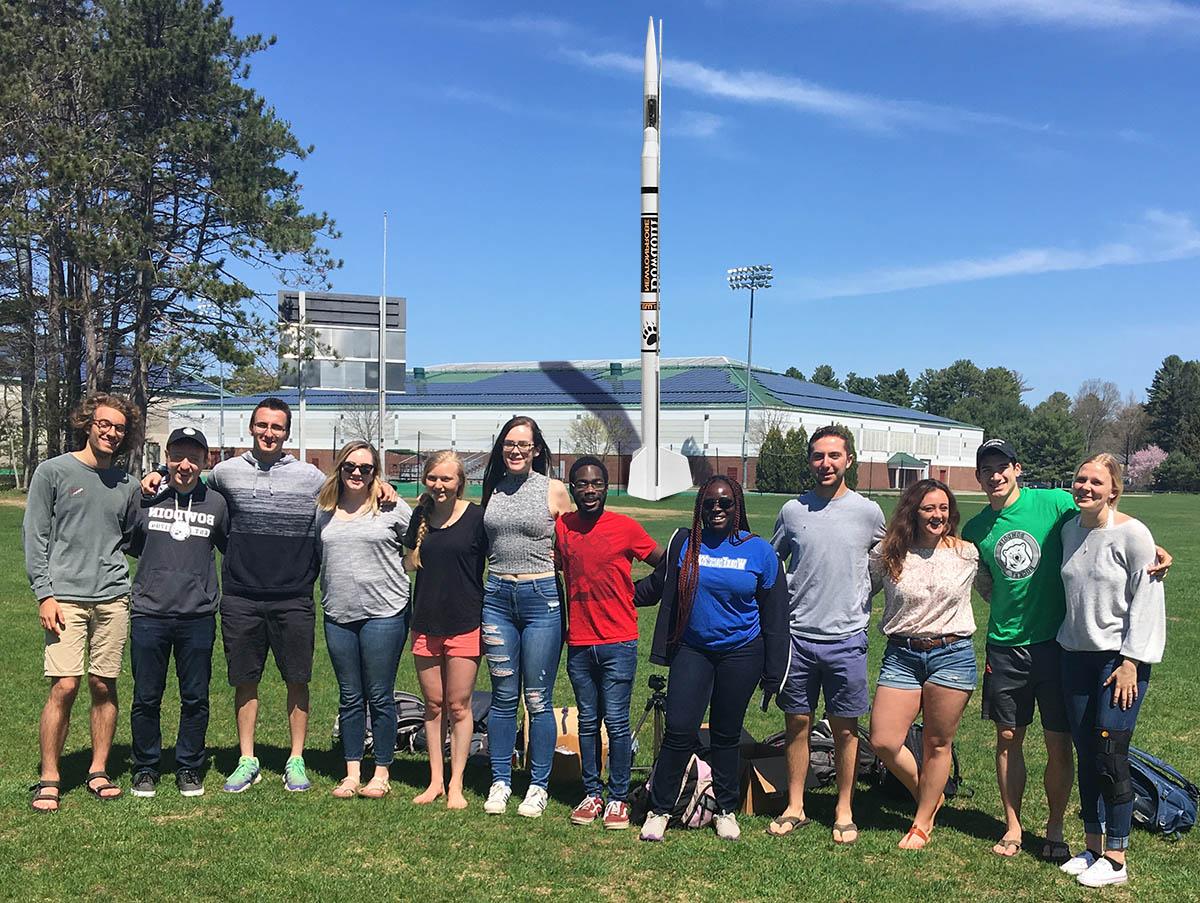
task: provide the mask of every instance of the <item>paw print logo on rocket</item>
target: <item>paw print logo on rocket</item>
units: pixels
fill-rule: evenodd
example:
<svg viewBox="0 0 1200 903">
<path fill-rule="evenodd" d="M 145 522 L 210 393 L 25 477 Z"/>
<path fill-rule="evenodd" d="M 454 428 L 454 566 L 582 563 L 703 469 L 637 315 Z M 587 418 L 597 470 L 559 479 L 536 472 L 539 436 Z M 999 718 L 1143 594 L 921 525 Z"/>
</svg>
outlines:
<svg viewBox="0 0 1200 903">
<path fill-rule="evenodd" d="M 642 329 L 642 341 L 644 350 L 653 350 L 657 349 L 658 343 L 658 329 L 656 325 L 652 323 L 645 323 Z"/>
</svg>

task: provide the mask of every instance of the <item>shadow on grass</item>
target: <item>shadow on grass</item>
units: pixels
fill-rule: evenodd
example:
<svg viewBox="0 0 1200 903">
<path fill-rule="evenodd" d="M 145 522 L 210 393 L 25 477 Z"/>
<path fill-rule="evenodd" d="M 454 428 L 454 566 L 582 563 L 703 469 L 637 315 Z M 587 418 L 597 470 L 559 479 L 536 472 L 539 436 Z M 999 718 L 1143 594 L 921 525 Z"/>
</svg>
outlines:
<svg viewBox="0 0 1200 903">
<path fill-rule="evenodd" d="M 63 784 L 62 790 L 64 794 L 75 787 L 83 788 L 92 760 L 92 751 L 89 747 L 76 750 L 62 756 L 59 764 L 61 780 Z M 122 777 L 129 775 L 130 771 L 129 762 L 131 748 L 127 745 L 113 745 L 108 759 L 107 772 L 114 783 L 123 786 Z"/>
</svg>

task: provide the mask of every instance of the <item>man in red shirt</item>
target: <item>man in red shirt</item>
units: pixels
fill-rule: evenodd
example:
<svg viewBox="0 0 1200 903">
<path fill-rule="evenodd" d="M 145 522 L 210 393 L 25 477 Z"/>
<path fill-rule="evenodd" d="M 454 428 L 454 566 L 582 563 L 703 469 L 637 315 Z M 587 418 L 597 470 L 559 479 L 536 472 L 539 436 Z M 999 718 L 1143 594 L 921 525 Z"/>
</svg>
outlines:
<svg viewBox="0 0 1200 903">
<path fill-rule="evenodd" d="M 638 619 L 634 605 L 631 566 L 634 557 L 655 566 L 665 552 L 634 519 L 605 510 L 609 474 L 601 459 L 584 455 L 571 465 L 568 486 L 578 509 L 559 518 L 556 524 L 556 548 L 568 598 L 567 669 L 578 705 L 578 727 L 585 797 L 570 815 L 573 824 L 588 825 L 603 814 L 604 828 L 625 829 L 629 825 L 628 795 L 631 763 L 630 701 L 637 660 Z M 609 748 L 608 805 L 602 798 L 600 720 L 607 729 Z"/>
</svg>

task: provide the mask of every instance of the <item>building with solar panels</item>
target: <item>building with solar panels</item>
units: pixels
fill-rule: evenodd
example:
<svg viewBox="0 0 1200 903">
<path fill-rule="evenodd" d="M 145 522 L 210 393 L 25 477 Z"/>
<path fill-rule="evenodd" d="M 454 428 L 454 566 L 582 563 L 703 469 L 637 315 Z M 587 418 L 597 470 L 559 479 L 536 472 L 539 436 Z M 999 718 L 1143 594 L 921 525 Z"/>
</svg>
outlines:
<svg viewBox="0 0 1200 903">
<path fill-rule="evenodd" d="M 465 363 L 410 368 L 402 392 L 388 393 L 385 429 L 388 476 L 413 479 L 426 452 L 451 447 L 464 454 L 472 477 L 478 478 L 498 430 L 515 413 L 535 417 L 556 457 L 556 469 L 568 466 L 577 452 L 604 452 L 615 482 L 623 482 L 630 455 L 639 447 L 640 371 L 638 360 Z M 750 483 L 753 487 L 757 440 L 770 424 L 786 430 L 800 425 L 808 432 L 835 422 L 854 431 L 859 454 L 859 486 L 863 489 L 901 488 L 926 475 L 943 480 L 956 489 L 976 489 L 973 453 L 984 437 L 979 427 L 796 379 L 763 368 L 751 371 Z M 724 357 L 664 358 L 661 364 L 660 442 L 692 459 L 695 476 L 717 472 L 740 478 L 746 385 L 744 364 Z M 306 412 L 303 424 L 294 424 L 289 449 L 325 470 L 331 465 L 335 449 L 350 439 L 378 433 L 377 394 L 311 388 L 305 392 Z M 226 455 L 250 448 L 249 417 L 262 395 L 224 399 Z M 214 441 L 218 402 L 205 400 L 171 408 L 171 426 L 199 426 Z M 293 388 L 277 393 L 298 412 L 299 393 Z"/>
</svg>

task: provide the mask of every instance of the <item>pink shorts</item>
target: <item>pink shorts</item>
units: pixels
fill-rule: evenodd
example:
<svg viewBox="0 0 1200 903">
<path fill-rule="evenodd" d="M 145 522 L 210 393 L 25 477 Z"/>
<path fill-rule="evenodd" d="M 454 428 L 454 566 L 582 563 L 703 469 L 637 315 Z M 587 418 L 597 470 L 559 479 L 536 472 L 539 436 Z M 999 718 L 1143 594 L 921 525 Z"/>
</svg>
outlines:
<svg viewBox="0 0 1200 903">
<path fill-rule="evenodd" d="M 414 632 L 413 636 L 412 651 L 413 655 L 433 658 L 452 657 L 477 658 L 481 656 L 481 629 L 477 628 L 472 631 L 450 636 L 437 636 Z"/>
</svg>

